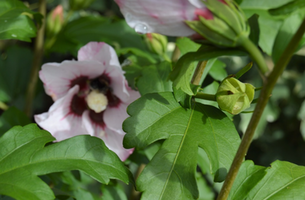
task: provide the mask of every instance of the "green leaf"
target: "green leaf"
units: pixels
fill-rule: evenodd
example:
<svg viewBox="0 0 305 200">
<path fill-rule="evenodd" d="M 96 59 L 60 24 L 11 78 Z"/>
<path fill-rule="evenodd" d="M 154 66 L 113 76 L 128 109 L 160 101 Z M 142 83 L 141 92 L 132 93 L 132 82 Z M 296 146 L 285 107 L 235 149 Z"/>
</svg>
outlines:
<svg viewBox="0 0 305 200">
<path fill-rule="evenodd" d="M 157 62 L 155 58 L 150 54 L 147 52 L 143 52 L 145 51 L 135 48 L 123 48 L 118 50 L 115 52 L 119 55 L 118 56 L 126 54 L 131 53 L 136 56 L 137 56 L 137 62 L 138 64 L 145 65 L 155 63 Z M 145 61 L 139 61 L 140 59 Z"/>
<path fill-rule="evenodd" d="M 282 23 L 281 19 L 276 18 L 270 15 L 268 11 L 269 9 L 276 8 L 280 6 L 284 5 L 294 0 L 276 0 L 278 1 L 270 0 L 243 0 L 243 1 L 240 5 L 240 6 L 245 13 L 248 18 L 249 18 L 254 14 L 258 14 L 259 16 L 258 20 L 260 32 L 259 37 L 259 45 L 262 49 L 263 51 L 269 55 L 271 55 L 274 42 L 275 39 L 279 29 Z"/>
<path fill-rule="evenodd" d="M 215 181 L 223 181 L 234 157 L 240 141 L 239 137 L 232 122 L 218 109 L 198 103 L 194 103 L 192 109 L 186 109 L 182 107 L 177 102 L 172 93 L 167 92 L 163 93 L 157 93 L 147 94 L 138 99 L 128 107 L 128 112 L 131 116 L 124 121 L 123 126 L 126 133 L 123 143 L 125 147 L 129 148 L 133 147 L 140 148 L 144 148 L 154 142 L 160 140 L 165 139 L 160 149 L 143 171 L 137 180 L 137 187 L 139 191 L 143 191 L 142 199 L 193 199 L 198 198 L 198 192 L 194 173 L 197 165 L 197 158 L 198 146 L 204 149 L 210 160 L 211 168 L 211 172 L 215 177 Z"/>
<path fill-rule="evenodd" d="M 36 29 L 35 25 L 28 15 L 31 15 L 35 13 L 31 11 L 31 10 L 24 5 L 23 2 L 16 0 L 1 0 L 0 3 L 0 39 L 4 40 L 7 39 L 18 39 L 24 41 L 30 42 L 32 37 L 36 37 Z"/>
<path fill-rule="evenodd" d="M 181 55 L 181 56 L 189 52 L 196 52 L 200 47 L 200 45 L 194 42 L 190 39 L 185 37 L 181 38 L 178 38 L 176 42 L 176 44 L 178 47 L 180 51 Z"/>
<path fill-rule="evenodd" d="M 37 177 L 39 175 L 68 170 L 79 170 L 83 171 L 100 182 L 107 184 L 110 178 L 119 179 L 128 184 L 131 174 L 120 160 L 115 153 L 109 150 L 105 145 L 101 139 L 85 135 L 78 136 L 44 147 L 46 143 L 53 141 L 54 139 L 48 132 L 40 130 L 34 123 L 23 127 L 18 126 L 11 129 L 0 138 L 0 193 L 17 199 L 32 200 L 42 200 L 55 199 L 50 187 Z"/>
<path fill-rule="evenodd" d="M 259 17 L 259 15 L 255 14 L 251 16 L 248 20 L 248 21 L 250 28 L 251 31 L 249 37 L 252 42 L 256 45 L 258 44 L 259 40 L 260 30 L 258 21 Z"/>
<path fill-rule="evenodd" d="M 266 174 L 265 167 L 254 165 L 253 161 L 248 160 L 243 163 L 240 169 L 232 187 L 229 195 L 228 200 L 234 200 L 245 199 L 245 198 L 254 186 L 258 184 L 258 183 L 265 175 Z"/>
<path fill-rule="evenodd" d="M 244 55 L 244 52 L 234 49 L 222 49 L 210 46 L 203 46 L 196 52 L 191 52 L 186 54 L 179 59 L 171 74 L 170 75 L 170 79 L 172 80 L 175 87 L 182 90 L 189 95 L 193 95 L 194 94 L 191 88 L 190 82 L 191 80 L 196 66 L 191 63 L 195 61 L 199 61 L 208 60 L 219 56 L 228 55 L 226 56 L 235 55 Z M 206 74 L 209 71 L 207 70 Z"/>
<path fill-rule="evenodd" d="M 221 81 L 228 76 L 228 75 L 225 69 L 226 65 L 226 64 L 219 60 L 215 59 L 215 61 L 213 58 L 214 61 L 209 71 L 208 72 L 211 77 L 216 80 Z"/>
<path fill-rule="evenodd" d="M 136 64 L 131 64 L 133 65 L 124 66 L 123 69 L 125 73 L 124 75 L 126 79 L 128 82 L 129 86 L 136 90 L 137 89 L 136 84 L 136 83 L 138 79 L 141 75 L 142 69 L 142 67 Z"/>
<path fill-rule="evenodd" d="M 286 48 L 288 44 L 294 35 L 301 24 L 305 16 L 305 10 L 303 9 L 304 12 L 298 12 L 294 13 L 288 17 L 284 20 L 275 39 L 274 45 L 273 47 L 272 56 L 274 63 L 278 63 L 277 62 L 282 54 Z M 300 43 L 299 48 L 305 43 L 304 39 L 301 44 Z M 294 50 L 297 51 L 298 49 Z"/>
<path fill-rule="evenodd" d="M 78 177 L 78 179 L 74 176 L 73 172 L 68 171 L 64 171 L 59 178 L 66 184 L 69 186 L 68 190 L 71 191 L 72 196 L 76 197 L 76 199 L 80 199 L 93 200 L 95 199 L 94 196 L 86 187 L 85 181 L 81 179 L 83 177 Z M 78 175 L 80 175 L 79 173 Z M 92 189 L 92 186 L 91 187 Z"/>
<path fill-rule="evenodd" d="M 124 189 L 121 184 L 118 184 L 114 185 L 103 185 L 102 188 L 102 198 L 106 200 L 126 200 L 128 199 L 124 191 Z"/>
<path fill-rule="evenodd" d="M 170 63 L 165 61 L 161 63 L 149 66 L 147 66 L 143 67 L 141 76 L 138 80 L 137 83 L 137 87 L 142 96 L 148 93 L 165 92 L 171 92 L 172 90 L 172 82 L 168 80 L 168 76 L 171 71 L 171 68 Z"/>
<path fill-rule="evenodd" d="M 253 62 L 248 63 L 245 67 L 244 67 L 238 71 L 235 75 L 235 78 L 238 79 L 241 77 L 251 69 L 253 65 Z"/>
<path fill-rule="evenodd" d="M 121 20 L 113 23 L 105 18 L 100 17 L 86 16 L 87 17 L 82 17 L 67 24 L 59 33 L 54 43 L 47 44 L 47 50 L 51 52 L 71 52 L 76 56 L 78 49 L 91 41 L 102 41 L 114 46 L 125 47 L 132 47 L 140 49 L 145 51 L 146 48 L 143 41 L 142 42 L 141 36 L 128 26 L 125 21 Z"/>
<path fill-rule="evenodd" d="M 1 136 L 7 131 L 14 126 L 21 125 L 19 126 L 24 126 L 31 123 L 31 120 L 22 112 L 16 108 L 14 107 L 9 107 L 9 109 L 4 112 L 0 117 L 0 136 Z"/>
<path fill-rule="evenodd" d="M 200 90 L 200 92 L 204 92 L 203 93 L 215 95 L 217 92 L 219 85 L 219 83 L 215 81 L 212 82 L 212 83 Z M 218 108 L 218 103 L 216 101 L 212 101 L 196 98 L 195 97 L 195 101 L 206 105 L 210 105 Z"/>
<path fill-rule="evenodd" d="M 305 180 L 305 167 L 296 165 L 285 161 L 276 161 L 271 164 L 271 167 L 266 170 L 267 173 L 261 181 L 250 191 L 247 199 L 256 200 L 269 199 L 267 200 L 290 199 L 300 199 L 300 200 L 305 198 L 304 188 Z"/>
<path fill-rule="evenodd" d="M 212 190 L 210 186 L 206 183 L 206 181 L 202 175 L 198 173 L 196 174 L 198 176 L 196 177 L 199 191 L 199 196 L 198 200 L 213 200 L 215 199 L 215 195 Z"/>
<path fill-rule="evenodd" d="M 277 8 L 271 9 L 269 11 L 270 14 L 273 15 L 282 15 L 289 14 L 295 11 L 305 7 L 305 1 L 303 0 L 295 0 L 293 1 L 288 3 Z"/>
<path fill-rule="evenodd" d="M 26 90 L 27 84 L 29 81 L 32 59 L 33 55 L 30 49 L 22 47 L 12 46 L 5 51 L 2 55 L 3 55 L 0 60 L 0 101 L 6 102 L 10 102 L 10 105 L 14 105 L 21 109 L 23 108 L 24 101 L 16 102 L 20 99 L 24 98 Z"/>
</svg>

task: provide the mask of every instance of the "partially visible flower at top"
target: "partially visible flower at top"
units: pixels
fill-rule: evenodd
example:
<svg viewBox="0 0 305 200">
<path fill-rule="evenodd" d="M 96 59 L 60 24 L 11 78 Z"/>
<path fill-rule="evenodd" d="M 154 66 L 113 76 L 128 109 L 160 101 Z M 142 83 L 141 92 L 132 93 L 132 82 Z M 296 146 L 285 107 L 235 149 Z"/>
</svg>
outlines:
<svg viewBox="0 0 305 200">
<path fill-rule="evenodd" d="M 48 63 L 44 64 L 39 74 L 40 78 L 43 82 L 46 93 L 52 97 L 55 102 L 50 108 L 48 112 L 37 115 L 35 115 L 35 120 L 37 124 L 49 132 L 59 141 L 78 135 L 87 134 L 101 138 L 109 149 L 113 151 L 119 156 L 121 160 L 125 160 L 133 151 L 132 149 L 124 149 L 122 142 L 125 134 L 122 129 L 122 123 L 128 116 L 125 110 L 129 104 L 140 96 L 139 93 L 133 90 L 128 86 L 114 49 L 105 43 L 90 42 L 79 50 L 78 55 L 78 61 L 65 61 L 61 63 Z"/>
<path fill-rule="evenodd" d="M 163 35 L 155 33 L 147 33 L 144 38 L 147 45 L 151 51 L 159 55 L 165 55 L 167 50 L 167 43 L 168 45 L 167 37 Z"/>
<path fill-rule="evenodd" d="M 200 0 L 140 0 L 142 1 L 134 0 L 114 0 L 119 6 L 121 11 L 130 27 L 134 28 L 137 32 L 145 34 L 146 33 L 159 33 L 164 35 L 173 36 L 189 36 L 196 33 L 184 22 L 198 19 L 197 15 L 200 13 L 208 18 L 212 17 L 212 14 L 205 7 Z"/>
<path fill-rule="evenodd" d="M 125 17 L 127 23 L 138 32 L 143 33 L 149 33 L 153 32 L 171 36 L 196 36 L 200 35 L 211 42 L 219 45 L 228 46 L 237 46 L 241 44 L 244 37 L 248 37 L 249 33 L 249 27 L 246 18 L 242 12 L 234 2 L 233 0 L 152 0 L 115 0 L 119 6 L 121 11 Z"/>
</svg>

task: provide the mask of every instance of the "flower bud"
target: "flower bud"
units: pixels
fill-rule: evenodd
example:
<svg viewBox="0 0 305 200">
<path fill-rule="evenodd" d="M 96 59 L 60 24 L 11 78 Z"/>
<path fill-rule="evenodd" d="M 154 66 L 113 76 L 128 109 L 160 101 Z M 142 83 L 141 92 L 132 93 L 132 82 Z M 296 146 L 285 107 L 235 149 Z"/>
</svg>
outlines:
<svg viewBox="0 0 305 200">
<path fill-rule="evenodd" d="M 80 10 L 88 7 L 92 4 L 94 0 L 69 0 L 70 8 L 70 9 L 75 10 Z"/>
<path fill-rule="evenodd" d="M 156 33 L 147 33 L 145 36 L 145 41 L 147 44 L 150 50 L 155 53 L 159 55 L 164 55 L 166 53 L 167 45 L 167 37 Z"/>
<path fill-rule="evenodd" d="M 47 33 L 49 37 L 52 36 L 56 35 L 61 29 L 63 25 L 64 22 L 63 9 L 62 5 L 58 5 L 53 11 L 51 11 L 47 18 Z"/>
<path fill-rule="evenodd" d="M 216 100 L 220 108 L 221 109 L 230 113 L 234 115 L 238 114 L 244 110 L 250 107 L 250 105 L 254 97 L 255 90 L 254 86 L 248 83 L 243 83 L 236 79 L 237 78 L 230 77 L 225 79 L 221 82 L 221 83 L 216 94 Z"/>
<path fill-rule="evenodd" d="M 246 18 L 242 12 L 235 3 L 231 0 L 207 0 L 203 2 L 208 9 L 211 13 L 213 17 L 207 17 L 207 14 L 202 15 L 198 11 L 198 20 L 192 21 L 186 21 L 190 28 L 194 30 L 202 36 L 211 42 L 219 45 L 232 47 L 241 45 L 243 41 L 243 37 L 248 37 L 250 30 Z"/>
</svg>

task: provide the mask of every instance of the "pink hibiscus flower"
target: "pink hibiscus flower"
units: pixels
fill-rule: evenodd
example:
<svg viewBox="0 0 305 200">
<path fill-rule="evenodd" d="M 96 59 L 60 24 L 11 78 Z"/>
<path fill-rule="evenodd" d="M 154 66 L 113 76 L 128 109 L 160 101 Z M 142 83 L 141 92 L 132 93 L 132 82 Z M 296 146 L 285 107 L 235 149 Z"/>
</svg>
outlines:
<svg viewBox="0 0 305 200">
<path fill-rule="evenodd" d="M 119 156 L 121 160 L 125 160 L 133 151 L 133 149 L 124 149 L 122 143 L 123 138 L 125 134 L 122 128 L 122 123 L 128 116 L 126 109 L 131 102 L 140 97 L 139 93 L 128 87 L 116 54 L 113 48 L 105 43 L 90 42 L 79 50 L 78 55 L 78 61 L 65 61 L 61 63 L 47 63 L 42 66 L 39 76 L 43 82 L 46 93 L 52 97 L 55 102 L 50 108 L 48 112 L 37 115 L 35 115 L 35 120 L 37 124 L 49 132 L 59 141 L 78 135 L 87 134 L 101 138 L 109 149 L 113 151 Z"/>
<path fill-rule="evenodd" d="M 154 32 L 170 36 L 189 36 L 195 34 L 196 32 L 186 25 L 185 21 L 198 20 L 199 15 L 207 19 L 213 19 L 213 15 L 206 7 L 201 0 L 114 0 L 119 6 L 122 13 L 125 17 L 126 21 L 130 27 L 134 28 L 137 32 L 144 33 L 150 33 Z"/>
</svg>

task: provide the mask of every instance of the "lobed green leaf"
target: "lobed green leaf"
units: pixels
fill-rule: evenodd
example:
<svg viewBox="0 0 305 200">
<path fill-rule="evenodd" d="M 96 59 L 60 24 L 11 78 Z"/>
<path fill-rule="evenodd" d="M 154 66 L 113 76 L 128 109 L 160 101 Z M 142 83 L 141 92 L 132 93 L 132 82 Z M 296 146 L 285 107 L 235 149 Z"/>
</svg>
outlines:
<svg viewBox="0 0 305 200">
<path fill-rule="evenodd" d="M 270 200 L 287 199 L 298 199 L 300 200 L 305 198 L 304 188 L 305 180 L 305 166 L 299 166 L 295 164 L 284 161 L 276 161 L 272 163 L 270 168 L 266 169 L 267 174 L 264 177 L 249 193 L 249 196 L 245 199 L 254 200 L 261 200 L 266 199 Z"/>
<path fill-rule="evenodd" d="M 198 192 L 196 184 L 195 173 L 197 162 L 197 158 L 198 146 L 204 149 L 210 160 L 210 169 L 216 181 L 223 181 L 228 169 L 230 166 L 239 144 L 240 140 L 232 122 L 226 116 L 226 115 L 216 108 L 198 103 L 194 103 L 191 109 L 185 109 L 179 105 L 171 92 L 165 92 L 163 93 L 157 93 L 147 94 L 138 99 L 128 107 L 128 113 L 132 116 L 124 121 L 123 128 L 127 133 L 124 139 L 124 146 L 128 148 L 134 147 L 139 148 L 143 148 L 156 141 L 165 139 L 160 149 L 142 172 L 137 181 L 137 188 L 143 192 L 142 199 L 193 199 L 198 198 Z"/>
<path fill-rule="evenodd" d="M 0 194 L 7 195 L 17 199 L 32 200 L 42 200 L 55 199 L 50 187 L 36 176 L 41 175 L 68 170 L 79 170 L 83 171 L 100 182 L 107 184 L 110 179 L 119 179 L 126 183 L 130 180 L 131 174 L 120 160 L 115 153 L 109 150 L 105 145 L 101 139 L 85 135 L 77 136 L 51 145 L 45 146 L 45 144 L 55 140 L 48 132 L 41 130 L 34 123 L 23 127 L 18 126 L 11 129 L 0 138 Z"/>
</svg>

